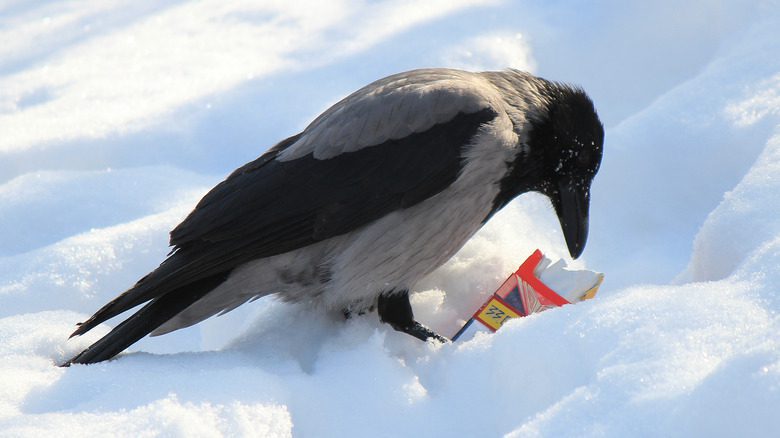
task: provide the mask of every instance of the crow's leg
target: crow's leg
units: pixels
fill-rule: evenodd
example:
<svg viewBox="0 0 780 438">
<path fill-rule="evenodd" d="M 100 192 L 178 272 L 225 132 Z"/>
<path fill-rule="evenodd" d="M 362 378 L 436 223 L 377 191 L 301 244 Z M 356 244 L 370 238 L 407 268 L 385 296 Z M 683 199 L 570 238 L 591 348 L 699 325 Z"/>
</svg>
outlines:
<svg viewBox="0 0 780 438">
<path fill-rule="evenodd" d="M 406 333 L 419 339 L 425 341 L 432 338 L 445 343 L 450 341 L 414 320 L 413 312 L 410 304 L 408 291 L 403 291 L 380 295 L 378 299 L 378 313 L 382 322 L 390 324 L 396 330 Z"/>
</svg>

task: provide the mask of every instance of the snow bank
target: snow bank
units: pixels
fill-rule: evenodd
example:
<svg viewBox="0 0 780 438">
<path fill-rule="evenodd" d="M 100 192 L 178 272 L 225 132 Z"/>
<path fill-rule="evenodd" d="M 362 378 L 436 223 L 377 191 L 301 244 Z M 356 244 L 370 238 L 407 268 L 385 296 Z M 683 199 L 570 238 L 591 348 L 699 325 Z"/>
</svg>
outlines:
<svg viewBox="0 0 780 438">
<path fill-rule="evenodd" d="M 726 191 L 731 190 L 755 163 L 780 119 L 763 108 L 771 107 L 771 100 L 757 101 L 751 106 L 745 105 L 766 94 L 771 95 L 776 86 L 772 79 L 780 69 L 780 42 L 772 29 L 778 24 L 775 14 L 741 32 L 721 48 L 719 55 L 694 76 L 659 97 L 647 108 L 623 121 L 609 131 L 607 150 L 599 177 L 594 183 L 592 263 L 619 263 L 619 274 L 610 277 L 621 286 L 639 282 L 669 281 L 685 268 L 690 254 L 691 242 L 706 217 L 718 204 Z M 746 123 L 751 114 L 764 114 Z M 625 238 L 609 238 L 619 231 Z"/>
<path fill-rule="evenodd" d="M 418 7 L 407 1 L 288 5 L 282 2 L 140 5 L 135 2 L 8 3 L 1 6 L 0 55 L 0 337 L 0 435 L 231 436 L 499 436 L 773 436 L 780 427 L 780 297 L 780 204 L 775 194 L 780 184 L 780 45 L 777 1 L 637 5 L 615 1 L 581 8 L 553 2 L 484 2 L 463 0 Z M 74 325 L 157 265 L 167 253 L 167 233 L 223 175 L 305 124 L 330 103 L 371 80 L 404 69 L 433 65 L 497 68 L 504 60 L 553 78 L 582 83 L 591 93 L 608 125 L 604 164 L 594 186 L 590 240 L 584 259 L 573 264 L 605 272 L 606 278 L 597 299 L 510 321 L 499 332 L 454 345 L 423 344 L 391 330 L 370 314 L 346 322 L 266 298 L 172 335 L 142 340 L 116 360 L 91 366 L 55 367 L 109 330 L 115 319 L 80 338 L 66 340 Z M 557 220 L 545 197 L 528 193 L 503 210 L 448 263 L 423 281 L 412 298 L 417 318 L 449 336 L 536 247 L 554 260 L 567 255 Z"/>
<path fill-rule="evenodd" d="M 694 249 L 690 263 L 682 279 L 697 281 L 715 280 L 727 277 L 752 256 L 768 257 L 767 252 L 776 244 L 775 240 L 780 236 L 780 223 L 777 219 L 777 214 L 780 210 L 780 177 L 780 135 L 776 135 L 769 142 L 755 164 L 734 189 L 726 193 L 722 202 L 708 217 L 698 234 L 694 243 Z"/>
</svg>

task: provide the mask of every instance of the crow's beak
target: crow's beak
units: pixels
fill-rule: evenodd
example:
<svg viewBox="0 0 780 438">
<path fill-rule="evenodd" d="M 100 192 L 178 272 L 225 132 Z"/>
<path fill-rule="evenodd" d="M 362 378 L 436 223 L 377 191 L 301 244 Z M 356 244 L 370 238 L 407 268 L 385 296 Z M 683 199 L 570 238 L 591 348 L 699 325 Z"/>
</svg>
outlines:
<svg viewBox="0 0 780 438">
<path fill-rule="evenodd" d="M 551 197 L 555 207 L 570 254 L 575 259 L 582 255 L 587 239 L 588 232 L 589 198 L 590 183 L 582 182 L 566 178 L 558 182 L 556 193 Z"/>
</svg>

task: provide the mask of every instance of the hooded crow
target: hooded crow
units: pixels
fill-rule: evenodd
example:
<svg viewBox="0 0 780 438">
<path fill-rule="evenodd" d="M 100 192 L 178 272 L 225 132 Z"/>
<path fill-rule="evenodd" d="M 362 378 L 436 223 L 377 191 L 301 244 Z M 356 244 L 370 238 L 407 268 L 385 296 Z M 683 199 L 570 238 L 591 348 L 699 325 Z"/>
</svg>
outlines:
<svg viewBox="0 0 780 438">
<path fill-rule="evenodd" d="M 492 215 L 521 193 L 535 191 L 548 195 L 559 218 L 570 254 L 575 258 L 582 253 L 587 239 L 589 190 L 601 160 L 604 131 L 591 101 L 583 90 L 514 70 L 476 73 L 449 69 L 421 69 L 394 75 L 369 84 L 329 108 L 300 133 L 282 141 L 255 160 L 239 168 L 209 192 L 183 222 L 171 232 L 172 253 L 160 266 L 83 322 L 71 336 L 80 335 L 111 318 L 144 303 L 138 311 L 67 363 L 93 363 L 109 359 L 146 335 L 158 335 L 189 326 L 263 296 L 276 294 L 285 301 L 308 303 L 317 308 L 348 314 L 376 309 L 382 321 L 417 338 L 447 340 L 414 320 L 408 292 L 420 279 L 447 261 Z"/>
</svg>

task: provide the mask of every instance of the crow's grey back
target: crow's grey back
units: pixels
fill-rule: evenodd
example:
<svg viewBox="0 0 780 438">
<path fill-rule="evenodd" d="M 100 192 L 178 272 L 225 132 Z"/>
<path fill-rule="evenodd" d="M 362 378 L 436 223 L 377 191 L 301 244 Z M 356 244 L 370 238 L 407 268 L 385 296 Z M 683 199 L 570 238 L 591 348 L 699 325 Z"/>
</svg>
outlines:
<svg viewBox="0 0 780 438">
<path fill-rule="evenodd" d="M 449 69 L 421 69 L 394 75 L 375 82 L 359 90 L 332 106 L 308 126 L 297 141 L 282 152 L 277 159 L 281 161 L 288 161 L 313 153 L 314 158 L 321 159 L 331 158 L 346 152 L 351 152 L 428 130 L 436 124 L 447 122 L 460 113 L 469 114 L 488 108 L 494 109 L 501 104 L 501 97 L 497 89 L 487 80 L 479 74 Z"/>
</svg>

